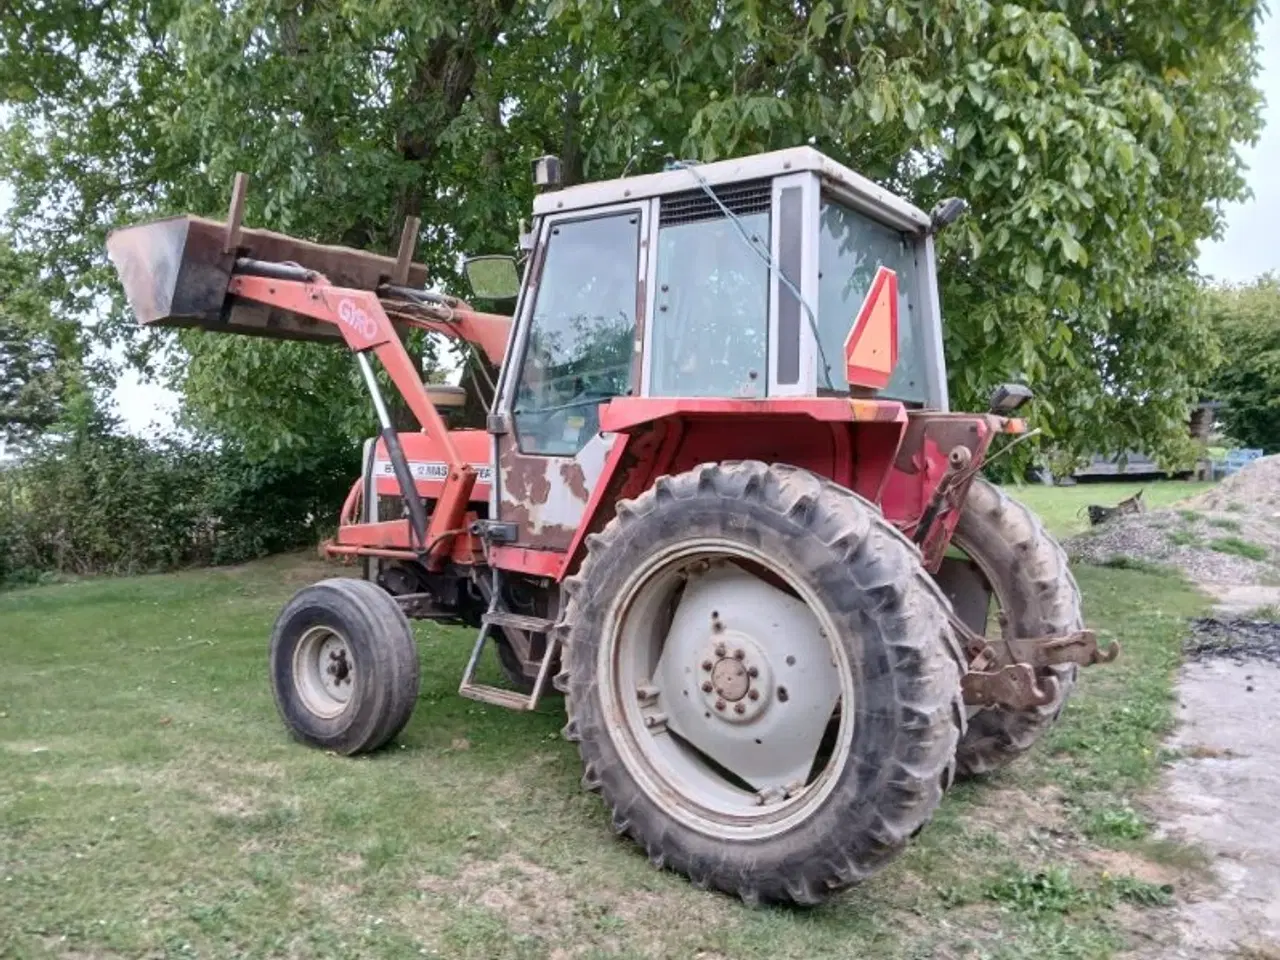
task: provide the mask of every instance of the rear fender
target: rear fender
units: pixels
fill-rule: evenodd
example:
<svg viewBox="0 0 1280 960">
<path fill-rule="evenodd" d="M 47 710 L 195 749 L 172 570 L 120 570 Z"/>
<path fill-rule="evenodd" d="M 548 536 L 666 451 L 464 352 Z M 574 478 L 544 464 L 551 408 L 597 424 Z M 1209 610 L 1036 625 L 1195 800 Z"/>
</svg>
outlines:
<svg viewBox="0 0 1280 960">
<path fill-rule="evenodd" d="M 994 415 L 912 411 L 880 502 L 885 516 L 920 546 L 926 568 L 935 572 L 940 565 L 957 523 L 972 479 L 984 462 L 994 435 L 1006 431 L 1009 421 Z M 927 530 L 920 531 L 921 520 L 928 520 L 930 507 L 945 477 L 947 485 Z M 949 466 L 949 455 L 961 448 L 968 453 L 960 457 L 968 464 L 958 472 Z"/>
<path fill-rule="evenodd" d="M 908 424 L 905 408 L 898 402 L 839 398 L 782 398 L 774 400 L 743 400 L 684 398 L 620 398 L 600 407 L 600 428 L 617 436 L 597 484 L 592 488 L 581 523 L 566 551 L 548 557 L 547 552 L 505 547 L 493 550 L 494 565 L 563 579 L 580 564 L 587 536 L 604 528 L 614 515 L 617 501 L 639 496 L 661 476 L 687 471 L 702 463 L 732 460 L 758 460 L 801 467 L 840 484 L 875 502 L 884 492 Z"/>
</svg>

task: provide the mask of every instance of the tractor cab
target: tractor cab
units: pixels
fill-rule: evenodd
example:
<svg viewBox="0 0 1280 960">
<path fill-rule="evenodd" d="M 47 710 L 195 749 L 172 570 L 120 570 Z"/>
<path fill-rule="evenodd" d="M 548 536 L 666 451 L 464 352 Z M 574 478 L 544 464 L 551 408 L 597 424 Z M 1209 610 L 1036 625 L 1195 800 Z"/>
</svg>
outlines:
<svg viewBox="0 0 1280 960">
<path fill-rule="evenodd" d="M 676 164 L 661 173 L 560 188 L 553 157 L 535 163 L 534 221 L 522 244 L 529 254 L 516 300 L 512 334 L 489 421 L 497 467 L 488 516 L 503 523 L 522 550 L 503 559 L 531 571 L 550 561 L 544 551 L 571 556 L 589 501 L 611 455 L 617 455 L 628 417 L 653 418 L 672 403 L 680 407 L 680 430 L 706 428 L 714 403 L 737 403 L 718 411 L 756 441 L 741 448 L 744 454 L 795 460 L 831 433 L 816 423 L 832 411 L 811 418 L 794 405 L 807 399 L 847 410 L 850 396 L 885 401 L 875 415 L 897 420 L 907 408 L 945 412 L 948 407 L 932 234 L 963 207 L 954 200 L 933 217 L 811 148 L 803 147 L 706 164 Z M 483 257 L 467 264 L 477 292 L 493 295 L 503 268 L 497 257 Z M 766 407 L 784 412 L 783 420 L 755 421 Z M 509 259 L 505 274 L 514 296 L 517 274 Z"/>
<path fill-rule="evenodd" d="M 803 147 L 702 165 L 679 165 L 660 173 L 559 189 L 552 179 L 535 201 L 530 257 L 516 307 L 516 337 L 509 349 L 500 405 L 526 452 L 572 456 L 598 433 L 597 406 L 613 397 L 752 398 L 843 396 L 872 393 L 913 406 L 945 411 L 947 400 L 933 245 L 938 220 L 811 148 Z M 845 347 L 882 267 L 892 272 L 896 292 L 896 343 L 864 343 L 871 376 L 849 378 Z M 493 275 L 492 257 L 480 259 L 484 280 Z"/>
</svg>

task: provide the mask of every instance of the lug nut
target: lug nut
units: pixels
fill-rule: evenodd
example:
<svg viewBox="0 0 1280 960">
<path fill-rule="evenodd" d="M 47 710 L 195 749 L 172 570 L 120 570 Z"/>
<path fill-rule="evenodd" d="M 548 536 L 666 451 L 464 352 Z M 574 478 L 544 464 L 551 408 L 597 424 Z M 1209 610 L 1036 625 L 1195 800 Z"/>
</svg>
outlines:
<svg viewBox="0 0 1280 960">
<path fill-rule="evenodd" d="M 734 659 L 741 661 L 745 659 L 745 652 L 741 649 L 736 649 L 733 654 Z"/>
<path fill-rule="evenodd" d="M 704 660 L 702 663 L 702 669 L 705 671 L 711 671 L 713 667 L 712 661 L 708 660 Z"/>
<path fill-rule="evenodd" d="M 748 698 L 753 701 L 759 700 L 760 692 L 756 689 L 752 689 L 748 691 Z"/>
<path fill-rule="evenodd" d="M 742 703 L 737 703 L 734 707 L 734 712 L 737 714 L 741 714 L 745 713 L 745 707 Z"/>
<path fill-rule="evenodd" d="M 712 691 L 713 687 L 710 681 L 707 681 L 702 684 L 701 688 L 704 693 L 708 693 Z"/>
<path fill-rule="evenodd" d="M 725 709 L 726 704 L 724 700 L 718 700 L 715 704 L 715 709 L 721 711 Z"/>
<path fill-rule="evenodd" d="M 759 674 L 758 667 L 752 666 L 747 668 L 747 673 L 748 677 L 753 678 L 757 678 Z"/>
</svg>

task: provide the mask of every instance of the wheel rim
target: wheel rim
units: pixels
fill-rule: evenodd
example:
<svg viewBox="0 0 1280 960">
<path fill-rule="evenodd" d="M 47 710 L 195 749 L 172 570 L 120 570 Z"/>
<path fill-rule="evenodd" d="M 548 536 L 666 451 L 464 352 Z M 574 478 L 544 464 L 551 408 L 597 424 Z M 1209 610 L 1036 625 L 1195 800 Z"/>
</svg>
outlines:
<svg viewBox="0 0 1280 960">
<path fill-rule="evenodd" d="M 308 710 L 321 717 L 332 718 L 342 713 L 350 700 L 355 681 L 355 666 L 349 643 L 342 634 L 328 627 L 315 626 L 305 632 L 296 646 L 293 659 L 293 672 L 295 687 L 300 698 Z"/>
<path fill-rule="evenodd" d="M 808 586 L 759 550 L 727 540 L 705 537 L 656 554 L 628 576 L 609 611 L 596 674 L 611 734 L 625 765 L 647 795 L 671 816 L 697 831 L 721 838 L 760 839 L 786 831 L 808 817 L 830 793 L 849 759 L 854 725 L 854 676 L 829 614 Z"/>
</svg>

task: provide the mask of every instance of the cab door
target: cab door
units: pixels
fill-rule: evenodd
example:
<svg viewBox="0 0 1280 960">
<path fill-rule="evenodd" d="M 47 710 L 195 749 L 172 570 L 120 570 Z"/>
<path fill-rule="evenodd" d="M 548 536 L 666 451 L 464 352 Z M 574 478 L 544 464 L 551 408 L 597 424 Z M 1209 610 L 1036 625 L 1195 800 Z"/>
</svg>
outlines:
<svg viewBox="0 0 1280 960">
<path fill-rule="evenodd" d="M 543 221 L 519 313 L 519 326 L 498 402 L 507 429 L 496 438 L 497 472 L 493 502 L 498 520 L 517 525 L 516 547 L 562 553 L 569 548 L 616 437 L 600 432 L 598 407 L 614 397 L 639 393 L 639 382 L 649 201 L 550 217 Z"/>
</svg>

